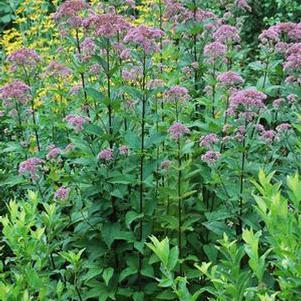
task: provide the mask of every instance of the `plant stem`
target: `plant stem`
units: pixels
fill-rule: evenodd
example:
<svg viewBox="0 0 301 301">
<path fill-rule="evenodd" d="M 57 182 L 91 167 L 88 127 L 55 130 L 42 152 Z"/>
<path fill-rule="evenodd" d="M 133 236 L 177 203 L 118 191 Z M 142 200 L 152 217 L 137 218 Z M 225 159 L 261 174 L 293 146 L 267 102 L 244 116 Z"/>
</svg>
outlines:
<svg viewBox="0 0 301 301">
<path fill-rule="evenodd" d="M 106 72 L 107 78 L 107 94 L 109 103 L 108 106 L 108 114 L 109 132 L 109 137 L 110 135 L 109 142 L 110 148 L 114 147 L 113 146 L 113 137 L 112 118 L 112 114 L 111 95 L 111 85 L 110 66 L 110 42 L 108 38 L 107 40 L 106 54 L 107 68 Z"/>
<path fill-rule="evenodd" d="M 244 171 L 245 167 L 246 153 L 245 149 L 246 145 L 246 137 L 244 133 L 242 144 L 243 149 L 241 158 L 241 162 L 240 181 L 239 202 L 239 222 L 236 232 L 237 235 L 241 235 L 242 233 L 242 227 L 243 229 L 242 220 L 243 203 L 243 199 L 244 181 Z"/>
<path fill-rule="evenodd" d="M 178 238 L 179 256 L 179 260 L 183 259 L 182 258 L 182 214 L 181 195 L 181 180 L 182 176 L 181 165 L 181 149 L 180 140 L 179 138 L 177 142 L 178 148 L 178 179 L 177 183 L 178 203 Z M 182 275 L 183 272 L 182 267 L 182 263 L 180 263 L 180 274 Z"/>
<path fill-rule="evenodd" d="M 86 89 L 85 81 L 85 77 L 83 72 L 80 72 L 81 81 L 84 94 L 84 103 L 86 112 L 88 117 L 90 117 L 89 110 L 87 106 L 88 106 L 87 94 Z M 81 51 L 79 39 L 79 33 L 77 29 L 76 32 L 76 44 L 79 56 L 81 53 Z"/>
<path fill-rule="evenodd" d="M 140 153 L 141 151 L 140 158 L 140 179 L 139 200 L 139 208 L 140 214 L 143 214 L 143 193 L 144 187 L 143 183 L 144 177 L 144 153 L 145 125 L 145 121 L 146 99 L 146 55 L 144 51 L 143 56 L 143 71 L 142 88 L 143 92 L 142 101 L 141 124 L 141 146 Z M 139 251 L 139 258 L 138 277 L 139 287 L 141 284 L 141 277 L 142 263 L 143 257 L 141 253 Z M 139 240 L 142 241 L 143 239 L 143 219 L 140 220 L 139 229 Z"/>
</svg>

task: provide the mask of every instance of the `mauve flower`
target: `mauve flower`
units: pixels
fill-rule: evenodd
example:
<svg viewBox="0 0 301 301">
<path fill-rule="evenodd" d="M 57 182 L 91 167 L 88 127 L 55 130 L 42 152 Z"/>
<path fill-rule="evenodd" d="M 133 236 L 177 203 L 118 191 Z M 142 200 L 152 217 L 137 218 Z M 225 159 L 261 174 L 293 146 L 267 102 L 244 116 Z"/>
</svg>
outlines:
<svg viewBox="0 0 301 301">
<path fill-rule="evenodd" d="M 260 133 L 264 132 L 265 130 L 264 126 L 260 124 L 257 124 L 255 128 L 256 128 L 256 130 Z"/>
<path fill-rule="evenodd" d="M 33 67 L 37 65 L 41 58 L 40 57 L 36 52 L 35 50 L 27 48 L 22 48 L 17 50 L 8 56 L 7 60 L 12 63 L 14 68 L 17 67 L 21 66 L 26 67 Z"/>
<path fill-rule="evenodd" d="M 285 55 L 286 56 L 284 65 L 283 66 L 285 71 L 297 71 L 301 70 L 301 43 L 296 43 L 291 46 L 288 49 Z"/>
<path fill-rule="evenodd" d="M 60 155 L 62 152 L 63 151 L 59 148 L 54 146 L 50 146 L 49 149 L 49 151 L 46 156 L 46 159 L 49 160 L 53 159 Z"/>
<path fill-rule="evenodd" d="M 205 154 L 201 156 L 202 161 L 206 162 L 208 165 L 212 165 L 214 164 L 220 159 L 221 155 L 220 153 L 215 151 L 210 150 L 205 153 Z"/>
<path fill-rule="evenodd" d="M 300 43 L 301 39 L 301 21 L 300 23 L 294 24 L 293 28 L 291 28 L 288 32 L 288 34 L 289 38 L 290 38 L 294 41 L 299 41 Z"/>
<path fill-rule="evenodd" d="M 213 36 L 215 40 L 221 43 L 225 44 L 232 43 L 236 43 L 240 42 L 240 38 L 236 27 L 228 25 L 221 25 L 214 34 Z"/>
<path fill-rule="evenodd" d="M 27 160 L 20 163 L 19 168 L 19 174 L 22 175 L 29 174 L 33 181 L 34 180 L 37 178 L 38 167 L 45 162 L 42 159 L 35 157 L 32 158 L 28 159 Z"/>
<path fill-rule="evenodd" d="M 144 25 L 140 25 L 137 27 L 132 27 L 127 33 L 124 39 L 124 42 L 131 42 L 137 44 L 137 45 L 142 47 L 146 53 L 149 53 L 153 51 L 157 51 L 158 50 L 158 46 L 156 42 L 157 39 L 161 38 L 164 34 L 162 30 L 158 29 L 159 28 L 148 27 Z"/>
<path fill-rule="evenodd" d="M 226 46 L 223 44 L 219 42 L 212 42 L 214 43 L 207 44 L 204 49 L 204 55 L 209 58 L 210 61 L 213 62 L 217 60 L 218 59 L 222 59 L 224 56 L 227 50 Z"/>
<path fill-rule="evenodd" d="M 273 106 L 276 110 L 277 109 L 281 106 L 281 104 L 285 102 L 285 99 L 284 98 L 280 98 L 273 101 Z"/>
<path fill-rule="evenodd" d="M 179 102 L 181 103 L 189 99 L 190 96 L 189 96 L 187 88 L 177 85 L 173 86 L 169 89 L 169 90 L 165 92 L 165 98 L 167 101 L 174 102 Z"/>
<path fill-rule="evenodd" d="M 112 13 L 102 14 L 93 14 L 88 17 L 85 21 L 85 26 L 93 30 L 93 35 L 97 36 L 102 37 L 110 38 L 117 35 L 117 33 L 120 33 L 125 31 L 129 29 L 130 28 L 130 24 L 125 20 L 123 16 L 116 14 L 113 11 Z"/>
<path fill-rule="evenodd" d="M 271 143 L 276 140 L 278 140 L 278 138 L 275 131 L 273 130 L 266 130 L 262 132 L 261 133 L 260 138 L 261 140 L 265 140 L 266 142 Z"/>
<path fill-rule="evenodd" d="M 154 80 L 150 80 L 147 84 L 147 87 L 150 89 L 154 89 L 158 88 L 163 87 L 164 83 L 164 81 L 159 79 L 152 79 Z"/>
<path fill-rule="evenodd" d="M 168 130 L 168 131 L 172 139 L 176 140 L 180 139 L 183 135 L 191 133 L 190 132 L 190 131 L 186 126 L 179 122 L 175 122 Z"/>
<path fill-rule="evenodd" d="M 279 37 L 279 30 L 276 26 L 272 26 L 266 30 L 262 30 L 264 31 L 259 35 L 258 39 L 259 39 L 261 43 L 266 44 L 267 42 L 271 42 L 275 43 L 279 42 L 280 38 Z"/>
<path fill-rule="evenodd" d="M 60 200 L 64 201 L 64 200 L 68 199 L 69 194 L 70 190 L 71 189 L 64 186 L 63 186 L 56 190 L 56 191 L 54 195 L 54 197 L 56 200 Z"/>
<path fill-rule="evenodd" d="M 182 72 L 186 74 L 191 74 L 192 70 L 189 66 L 186 66 L 182 68 Z"/>
<path fill-rule="evenodd" d="M 89 4 L 82 0 L 67 0 L 60 5 L 54 15 L 54 19 L 58 22 L 59 21 L 65 21 L 69 26 L 77 28 L 82 26 L 83 24 L 83 20 L 82 13 L 90 7 Z"/>
<path fill-rule="evenodd" d="M 244 79 L 238 74 L 236 72 L 230 71 L 226 71 L 228 72 L 224 72 L 220 74 L 219 74 L 217 78 L 219 82 L 221 85 L 229 87 L 239 85 L 244 83 Z"/>
<path fill-rule="evenodd" d="M 232 115 L 239 111 L 242 107 L 243 111 L 249 111 L 253 109 L 259 109 L 265 107 L 264 102 L 268 96 L 263 93 L 259 91 L 258 91 L 254 88 L 248 88 L 246 89 L 240 90 L 233 92 L 229 99 L 230 103 L 228 113 Z"/>
<path fill-rule="evenodd" d="M 76 94 L 81 90 L 82 86 L 81 84 L 77 84 L 73 86 L 72 86 L 70 90 L 70 94 L 75 95 Z"/>
<path fill-rule="evenodd" d="M 296 96 L 298 95 L 292 94 L 291 94 L 287 96 L 287 100 L 291 103 L 292 103 L 296 102 L 298 97 Z"/>
<path fill-rule="evenodd" d="M 81 116 L 68 114 L 64 119 L 70 126 L 74 127 L 77 132 L 83 130 L 83 126 L 88 120 L 88 118 Z"/>
<path fill-rule="evenodd" d="M 281 123 L 283 124 L 279 124 L 276 128 L 276 130 L 279 134 L 280 133 L 286 132 L 292 128 L 292 126 L 288 123 Z"/>
<path fill-rule="evenodd" d="M 22 104 L 26 103 L 30 98 L 30 87 L 23 82 L 19 80 L 15 80 L 11 82 L 6 84 L 0 88 L 0 98 L 4 100 L 4 105 L 8 107 L 12 105 L 14 101 L 16 101 Z"/>
<path fill-rule="evenodd" d="M 131 58 L 131 50 L 128 48 L 124 49 L 123 49 L 120 54 L 120 56 L 119 54 L 120 59 L 125 60 L 127 60 Z"/>
<path fill-rule="evenodd" d="M 93 64 L 90 68 L 90 70 L 89 68 L 90 73 L 95 74 L 95 75 L 100 73 L 101 67 L 100 65 L 96 63 L 97 64 Z"/>
<path fill-rule="evenodd" d="M 126 145 L 122 145 L 119 147 L 119 151 L 121 155 L 127 155 L 129 150 L 127 146 Z"/>
<path fill-rule="evenodd" d="M 81 42 L 80 47 L 81 51 L 80 55 L 80 59 L 83 61 L 86 61 L 90 59 L 96 52 L 96 46 L 94 42 L 91 38 L 87 37 Z"/>
<path fill-rule="evenodd" d="M 141 79 L 142 73 L 142 69 L 139 67 L 135 66 L 130 69 L 124 70 L 122 70 L 122 78 L 126 81 L 137 81 L 140 77 Z"/>
<path fill-rule="evenodd" d="M 166 169 L 164 170 L 168 169 L 172 162 L 173 161 L 167 160 L 163 160 L 165 161 L 162 161 L 160 165 L 161 169 Z"/>
<path fill-rule="evenodd" d="M 211 148 L 213 144 L 215 144 L 219 142 L 219 140 L 216 134 L 211 133 L 211 134 L 206 135 L 201 137 L 200 140 L 199 146 L 200 145 L 202 147 Z"/>
<path fill-rule="evenodd" d="M 56 62 L 57 61 L 51 61 L 47 67 L 46 69 L 46 73 L 48 76 L 57 77 L 66 77 L 71 75 L 72 71 L 67 67 L 61 64 Z"/>
<path fill-rule="evenodd" d="M 100 152 L 97 157 L 100 160 L 109 161 L 113 160 L 113 152 L 110 148 L 106 148 L 108 149 L 105 149 L 101 151 Z"/>
</svg>

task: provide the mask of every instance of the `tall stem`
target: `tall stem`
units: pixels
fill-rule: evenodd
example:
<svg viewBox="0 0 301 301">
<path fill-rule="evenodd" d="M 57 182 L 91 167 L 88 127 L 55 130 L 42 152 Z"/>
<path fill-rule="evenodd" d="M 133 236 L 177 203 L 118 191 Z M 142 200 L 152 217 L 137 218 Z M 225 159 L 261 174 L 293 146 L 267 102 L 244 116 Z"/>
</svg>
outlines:
<svg viewBox="0 0 301 301">
<path fill-rule="evenodd" d="M 147 99 L 146 92 L 146 56 L 144 51 L 143 56 L 143 71 L 142 88 L 143 92 L 142 101 L 141 124 L 141 146 L 140 153 L 141 151 L 140 158 L 140 180 L 139 201 L 139 208 L 140 214 L 143 214 L 143 193 L 144 187 L 143 183 L 144 177 L 144 150 L 145 144 L 144 146 L 145 140 L 144 142 L 145 130 L 145 121 L 146 99 Z M 141 272 L 142 266 L 142 262 L 143 258 L 141 253 L 139 253 L 139 265 L 138 269 L 139 285 L 140 285 Z M 142 241 L 143 239 L 143 221 L 141 218 L 139 228 L 139 240 Z"/>
<path fill-rule="evenodd" d="M 31 110 L 34 128 L 34 132 L 36 141 L 36 144 L 38 148 L 38 151 L 42 150 L 40 148 L 40 146 L 39 137 L 37 128 L 37 124 L 35 112 L 33 96 L 32 94 L 31 101 Z M 30 78 L 25 67 L 23 67 L 24 72 L 26 80 L 26 83 L 31 87 Z"/>
<path fill-rule="evenodd" d="M 182 258 L 182 214 L 181 195 L 181 180 L 182 176 L 181 165 L 181 149 L 180 140 L 179 138 L 177 142 L 178 148 L 178 177 L 177 184 L 178 204 L 178 240 L 179 256 L 179 260 L 183 259 Z M 180 263 L 180 274 L 182 274 L 182 263 Z"/>
<path fill-rule="evenodd" d="M 108 106 L 108 114 L 109 132 L 109 137 L 110 135 L 109 142 L 110 148 L 114 147 L 113 146 L 113 137 L 112 118 L 112 113 L 111 94 L 111 84 L 110 65 L 110 43 L 108 38 L 107 41 L 106 55 L 107 65 L 107 73 L 106 71 L 107 78 L 107 94 L 109 103 Z"/>
<path fill-rule="evenodd" d="M 80 72 L 81 81 L 84 94 L 84 103 L 86 112 L 88 116 L 89 117 L 90 117 L 89 110 L 87 106 L 88 106 L 87 94 L 86 90 L 85 77 L 83 72 Z M 81 55 L 81 50 L 79 38 L 79 33 L 77 29 L 76 31 L 76 43 L 78 54 Z"/>
<path fill-rule="evenodd" d="M 245 151 L 246 143 L 246 135 L 245 133 L 243 138 L 242 145 L 243 149 L 242 152 L 241 161 L 240 180 L 239 202 L 239 222 L 236 232 L 237 235 L 241 235 L 242 233 L 242 227 L 243 229 L 242 220 L 243 203 L 243 199 L 244 181 L 244 174 L 246 155 L 246 149 Z"/>
</svg>

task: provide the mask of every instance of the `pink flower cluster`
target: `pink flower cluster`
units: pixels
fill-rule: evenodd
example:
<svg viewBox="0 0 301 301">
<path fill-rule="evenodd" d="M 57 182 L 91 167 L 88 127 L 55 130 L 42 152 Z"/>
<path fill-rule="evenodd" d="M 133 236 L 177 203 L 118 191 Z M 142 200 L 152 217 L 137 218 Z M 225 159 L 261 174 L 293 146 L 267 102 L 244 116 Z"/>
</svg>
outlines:
<svg viewBox="0 0 301 301">
<path fill-rule="evenodd" d="M 219 74 L 217 78 L 219 82 L 222 86 L 231 87 L 242 84 L 244 83 L 244 79 L 238 74 L 235 72 L 231 71 L 227 71 L 220 74 Z"/>
<path fill-rule="evenodd" d="M 2 87 L 0 89 L 0 96 L 4 101 L 4 105 L 8 106 L 9 108 L 12 104 L 12 101 L 16 101 L 22 104 L 26 103 L 30 98 L 30 87 L 23 82 L 19 80 L 15 80 L 11 82 L 6 84 Z"/>
<path fill-rule="evenodd" d="M 97 157 L 100 160 L 109 161 L 113 160 L 113 153 L 112 149 L 108 148 L 106 149 L 102 149 L 104 150 L 100 151 Z"/>
<path fill-rule="evenodd" d="M 241 108 L 245 111 L 251 110 L 254 109 L 259 109 L 265 107 L 264 103 L 265 99 L 266 101 L 267 95 L 262 92 L 258 91 L 254 88 L 249 88 L 241 90 L 235 91 L 234 91 L 230 97 L 229 102 L 230 100 L 230 104 L 229 108 L 227 112 L 228 114 L 233 115 L 238 112 Z"/>
<path fill-rule="evenodd" d="M 8 56 L 7 60 L 13 64 L 13 70 L 17 68 L 18 66 L 29 67 L 33 67 L 37 65 L 37 64 L 41 59 L 39 55 L 37 54 L 35 50 L 27 48 L 22 48 L 14 52 Z"/>
<path fill-rule="evenodd" d="M 204 55 L 209 58 L 210 62 L 214 62 L 219 59 L 222 59 L 227 51 L 227 49 L 225 45 L 221 43 L 216 41 L 206 45 L 204 49 Z"/>
<path fill-rule="evenodd" d="M 236 27 L 228 25 L 221 25 L 216 31 L 213 36 L 215 40 L 216 41 L 224 44 L 233 43 L 239 43 L 240 41 L 240 37 L 239 35 Z"/>
<path fill-rule="evenodd" d="M 47 67 L 46 70 L 46 74 L 53 77 L 63 77 L 70 76 L 72 72 L 69 68 L 61 64 L 56 62 L 57 61 L 51 61 Z"/>
<path fill-rule="evenodd" d="M 216 19 L 216 16 L 211 12 L 203 10 L 198 8 L 194 11 L 191 10 L 186 8 L 182 3 L 175 0 L 165 0 L 166 9 L 165 10 L 164 17 L 172 21 L 176 24 L 184 23 L 189 21 L 190 20 L 194 20 L 198 22 L 202 22 L 207 21 L 210 19 Z"/>
<path fill-rule="evenodd" d="M 210 148 L 215 144 L 219 142 L 219 140 L 216 134 L 212 133 L 209 134 L 204 136 L 203 135 L 200 139 L 200 143 L 198 144 L 202 147 Z"/>
<path fill-rule="evenodd" d="M 56 147 L 53 145 L 52 145 L 48 148 L 49 150 L 49 151 L 46 156 L 46 159 L 49 160 L 53 159 L 60 155 L 62 152 L 62 150 L 60 148 Z"/>
<path fill-rule="evenodd" d="M 157 51 L 158 49 L 158 45 L 156 44 L 156 40 L 163 36 L 163 31 L 157 28 L 149 27 L 148 27 L 144 25 L 140 25 L 137 27 L 132 27 L 127 33 L 124 39 L 124 42 L 131 42 L 136 44 L 144 49 L 145 53 L 149 53 L 153 51 Z"/>
<path fill-rule="evenodd" d="M 173 86 L 169 89 L 169 90 L 165 92 L 165 99 L 170 102 L 179 102 L 181 103 L 189 99 L 190 96 L 189 96 L 187 88 L 177 85 Z"/>
<path fill-rule="evenodd" d="M 214 164 L 220 159 L 221 155 L 219 152 L 211 150 L 210 150 L 205 153 L 205 154 L 201 156 L 202 161 L 206 162 L 208 165 L 212 165 Z"/>
<path fill-rule="evenodd" d="M 56 191 L 54 195 L 54 199 L 63 201 L 67 199 L 68 199 L 69 194 L 70 192 L 70 188 L 68 188 L 64 186 L 63 186 L 56 190 Z"/>
<path fill-rule="evenodd" d="M 129 23 L 125 20 L 123 16 L 117 14 L 113 13 L 101 14 L 92 14 L 85 20 L 84 25 L 85 27 L 90 29 L 93 31 L 93 35 L 100 37 L 104 37 L 109 38 L 114 36 L 129 29 L 131 27 Z"/>
<path fill-rule="evenodd" d="M 190 130 L 183 124 L 179 122 L 176 122 L 170 127 L 168 131 L 172 139 L 177 140 L 178 140 L 183 136 L 190 133 Z"/>
<path fill-rule="evenodd" d="M 32 158 L 28 159 L 27 160 L 20 163 L 19 168 L 19 174 L 22 175 L 29 174 L 32 180 L 36 180 L 37 178 L 38 167 L 45 162 L 42 159 L 35 157 Z"/>
<path fill-rule="evenodd" d="M 288 22 L 284 23 L 279 23 L 268 28 L 268 29 L 263 31 L 259 36 L 259 40 L 264 44 L 269 42 L 274 43 L 276 43 L 280 41 L 281 37 L 285 35 L 286 36 L 293 41 L 297 41 L 301 40 L 301 23 L 297 23 Z"/>
<path fill-rule="evenodd" d="M 127 155 L 129 151 L 128 146 L 124 145 L 121 145 L 119 148 L 119 153 L 122 155 Z"/>
<path fill-rule="evenodd" d="M 88 118 L 82 116 L 76 115 L 72 115 L 70 114 L 66 116 L 64 120 L 67 121 L 67 122 L 70 126 L 74 127 L 76 132 L 83 130 L 83 126 L 88 120 Z"/>
<path fill-rule="evenodd" d="M 279 133 L 284 133 L 292 129 L 292 126 L 288 123 L 281 123 L 283 124 L 279 124 L 276 128 L 276 131 Z"/>
<path fill-rule="evenodd" d="M 80 59 L 83 61 L 89 60 L 96 52 L 96 46 L 94 42 L 91 38 L 86 38 L 81 42 L 80 47 L 81 51 L 80 55 Z"/>
<path fill-rule="evenodd" d="M 301 71 L 301 43 L 294 43 L 296 44 L 292 44 L 287 50 L 285 56 L 286 60 L 283 66 L 284 66 L 284 70 L 289 71 Z"/>
<path fill-rule="evenodd" d="M 90 8 L 89 4 L 82 0 L 67 0 L 60 5 L 58 9 L 54 15 L 54 19 L 58 22 L 59 21 L 65 21 L 69 26 L 77 28 L 82 26 L 84 18 L 81 15 L 82 12 Z"/>
</svg>

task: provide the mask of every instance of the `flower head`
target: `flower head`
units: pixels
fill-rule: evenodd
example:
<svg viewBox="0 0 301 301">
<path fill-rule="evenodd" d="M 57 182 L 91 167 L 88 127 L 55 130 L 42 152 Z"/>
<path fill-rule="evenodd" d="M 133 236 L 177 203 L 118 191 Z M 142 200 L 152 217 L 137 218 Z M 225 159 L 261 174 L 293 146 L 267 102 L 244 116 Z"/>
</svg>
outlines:
<svg viewBox="0 0 301 301">
<path fill-rule="evenodd" d="M 125 145 L 121 145 L 119 148 L 119 153 L 122 155 L 127 155 L 129 151 L 128 147 Z"/>
<path fill-rule="evenodd" d="M 142 47 L 146 53 L 149 53 L 153 51 L 157 51 L 158 47 L 156 43 L 156 40 L 163 36 L 163 31 L 157 28 L 149 27 L 148 27 L 144 25 L 140 25 L 137 27 L 132 27 L 127 33 L 124 39 L 124 42 L 131 42 L 136 44 Z"/>
<path fill-rule="evenodd" d="M 226 53 L 227 49 L 225 45 L 217 41 L 206 45 L 204 49 L 204 55 L 209 58 L 211 62 L 214 62 L 219 59 L 224 57 L 225 53 Z"/>
<path fill-rule="evenodd" d="M 228 25 L 221 25 L 214 34 L 213 36 L 215 40 L 219 42 L 224 44 L 231 43 L 238 43 L 240 40 L 240 38 L 236 27 Z"/>
<path fill-rule="evenodd" d="M 45 162 L 42 159 L 35 157 L 31 158 L 26 160 L 19 164 L 19 174 L 22 175 L 29 174 L 32 180 L 35 180 L 37 177 L 38 167 Z"/>
<path fill-rule="evenodd" d="M 190 132 L 190 131 L 186 126 L 179 122 L 176 122 L 170 127 L 168 131 L 172 139 L 176 140 L 180 139 L 183 135 L 191 133 Z"/>
<path fill-rule="evenodd" d="M 165 99 L 171 102 L 183 102 L 189 99 L 189 96 L 187 88 L 177 85 L 176 86 L 172 86 L 169 90 L 165 92 Z"/>
<path fill-rule="evenodd" d="M 69 125 L 75 128 L 76 131 L 78 132 L 82 130 L 83 130 L 83 126 L 88 120 L 87 118 L 82 116 L 74 115 L 69 114 L 69 115 L 66 116 L 64 120 L 66 120 Z"/>
<path fill-rule="evenodd" d="M 40 57 L 36 52 L 34 49 L 24 48 L 22 48 L 17 50 L 8 56 L 7 60 L 13 64 L 13 68 L 16 68 L 20 66 L 27 67 L 33 67 L 37 65 L 41 58 Z"/>
<path fill-rule="evenodd" d="M 219 142 L 219 140 L 216 134 L 211 133 L 211 134 L 206 135 L 201 137 L 200 140 L 200 146 L 202 147 L 211 148 L 213 144 L 215 144 Z"/>
<path fill-rule="evenodd" d="M 60 200 L 64 201 L 64 200 L 68 199 L 69 194 L 70 190 L 71 189 L 64 186 L 63 186 L 56 190 L 56 191 L 54 195 L 54 197 L 56 200 Z"/>
<path fill-rule="evenodd" d="M 240 108 L 242 108 L 244 112 L 250 110 L 255 109 L 259 109 L 264 107 L 264 101 L 266 100 L 267 96 L 262 92 L 256 90 L 256 89 L 252 88 L 248 88 L 246 89 L 240 90 L 233 92 L 229 99 L 230 103 L 228 113 L 233 114 L 234 114 L 239 111 Z"/>
<path fill-rule="evenodd" d="M 130 24 L 126 21 L 122 15 L 119 15 L 114 13 L 100 14 L 93 14 L 87 18 L 85 23 L 85 27 L 92 29 L 93 33 L 94 36 L 103 37 L 109 38 L 115 36 L 119 33 L 123 32 L 129 29 L 130 28 Z"/>
<path fill-rule="evenodd" d="M 205 153 L 205 154 L 201 156 L 202 161 L 206 162 L 208 165 L 212 165 L 214 164 L 220 159 L 221 155 L 220 153 L 215 151 L 210 150 Z"/>
<path fill-rule="evenodd" d="M 109 161 L 113 160 L 113 151 L 109 148 L 105 149 L 102 149 L 104 150 L 100 151 L 97 157 L 100 160 Z"/>
<path fill-rule="evenodd" d="M 244 79 L 238 74 L 236 72 L 230 71 L 226 71 L 228 72 L 224 72 L 220 74 L 219 74 L 217 78 L 221 85 L 229 87 L 231 87 L 242 84 L 244 83 Z"/>
<path fill-rule="evenodd" d="M 58 21 L 57 22 L 61 21 L 65 21 L 69 26 L 77 28 L 83 25 L 84 18 L 80 15 L 91 6 L 89 6 L 89 4 L 82 0 L 67 0 L 60 5 L 58 9 L 54 15 L 54 20 Z"/>
<path fill-rule="evenodd" d="M 59 148 L 54 146 L 50 146 L 49 149 L 49 151 L 46 156 L 46 159 L 49 160 L 53 159 L 60 155 L 62 152 L 63 151 Z"/>
<path fill-rule="evenodd" d="M 11 106 L 13 101 L 16 101 L 22 104 L 26 103 L 30 98 L 30 87 L 23 82 L 19 80 L 15 80 L 11 82 L 6 84 L 2 87 L 0 89 L 0 98 L 1 98 L 6 102 L 4 103 L 7 107 Z"/>
</svg>

